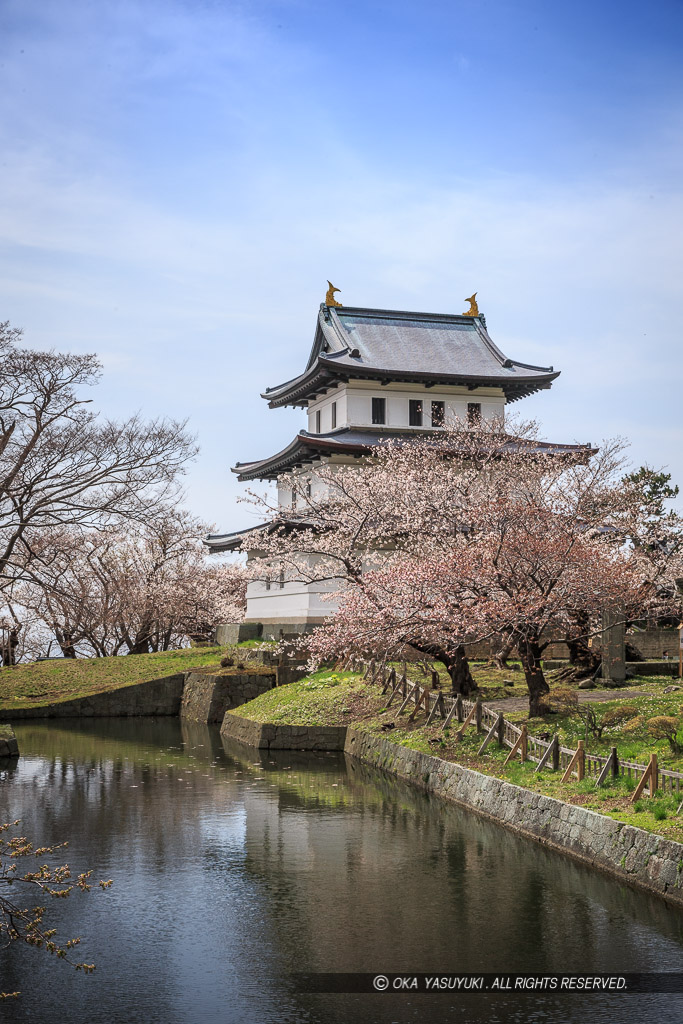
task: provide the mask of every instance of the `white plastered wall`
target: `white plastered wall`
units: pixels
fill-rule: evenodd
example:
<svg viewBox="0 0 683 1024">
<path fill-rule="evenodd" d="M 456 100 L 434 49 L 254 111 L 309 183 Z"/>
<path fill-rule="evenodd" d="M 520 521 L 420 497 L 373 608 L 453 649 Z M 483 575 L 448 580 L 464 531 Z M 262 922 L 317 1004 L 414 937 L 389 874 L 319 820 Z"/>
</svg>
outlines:
<svg viewBox="0 0 683 1024">
<path fill-rule="evenodd" d="M 431 401 L 444 401 L 446 422 L 456 420 L 466 421 L 468 404 L 474 402 L 481 403 L 482 419 L 489 420 L 504 414 L 506 400 L 501 388 L 478 388 L 471 391 L 465 388 L 427 388 L 416 386 L 403 386 L 396 384 L 375 386 L 367 382 L 355 382 L 349 385 L 342 385 L 329 394 L 310 403 L 308 411 L 308 429 L 312 434 L 317 432 L 317 411 L 321 412 L 320 433 L 326 433 L 332 430 L 332 401 L 337 402 L 337 428 L 353 426 L 358 427 L 372 426 L 372 397 L 383 398 L 386 403 L 386 426 L 392 428 L 409 427 L 409 400 L 421 400 L 423 407 L 423 429 L 431 429 Z"/>
<path fill-rule="evenodd" d="M 264 581 L 256 581 L 250 582 L 247 589 L 247 607 L 245 621 L 250 622 L 300 624 L 310 622 L 319 622 L 334 614 L 337 608 L 337 602 L 323 599 L 323 595 L 331 593 L 338 589 L 338 583 L 331 581 L 307 584 L 297 581 L 284 580 L 284 584 L 280 585 L 279 568 L 274 563 L 272 578 L 269 589 Z"/>
</svg>

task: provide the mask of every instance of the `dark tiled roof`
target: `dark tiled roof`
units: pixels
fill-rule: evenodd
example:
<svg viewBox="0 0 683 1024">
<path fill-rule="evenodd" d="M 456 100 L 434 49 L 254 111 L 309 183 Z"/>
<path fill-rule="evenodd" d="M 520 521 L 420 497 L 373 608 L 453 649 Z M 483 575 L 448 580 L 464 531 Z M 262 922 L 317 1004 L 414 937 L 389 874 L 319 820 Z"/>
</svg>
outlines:
<svg viewBox="0 0 683 1024">
<path fill-rule="evenodd" d="M 275 479 L 280 474 L 330 455 L 345 454 L 360 457 L 390 437 L 411 438 L 424 435 L 427 431 L 415 431 L 401 430 L 344 428 L 334 432 L 320 435 L 301 431 L 285 449 L 268 458 L 247 463 L 238 463 L 233 469 L 240 481 L 256 479 Z M 531 444 L 525 443 L 525 450 L 530 454 L 558 454 L 584 451 L 587 455 L 596 451 L 589 445 L 556 444 L 551 442 L 539 441 Z M 515 439 L 510 437 L 510 447 L 516 446 Z"/>
<path fill-rule="evenodd" d="M 511 402 L 548 386 L 560 374 L 552 368 L 529 365 L 508 358 L 497 348 L 488 334 L 483 317 L 380 310 L 348 307 L 332 308 L 321 305 L 313 347 L 305 371 L 297 377 L 263 393 L 271 407 L 302 404 L 340 381 L 355 379 L 451 384 L 502 388 Z"/>
<path fill-rule="evenodd" d="M 289 531 L 303 528 L 308 524 L 304 518 L 290 518 L 286 520 L 279 518 L 275 522 L 265 523 L 228 534 L 210 534 L 202 541 L 211 554 L 215 553 L 240 550 L 243 540 L 251 535 L 270 532 L 274 529 L 284 527 Z"/>
<path fill-rule="evenodd" d="M 261 530 L 265 527 L 259 525 L 228 534 L 209 534 L 203 541 L 210 553 L 215 553 L 225 551 L 233 551 L 238 549 L 243 539 L 250 534 Z"/>
</svg>

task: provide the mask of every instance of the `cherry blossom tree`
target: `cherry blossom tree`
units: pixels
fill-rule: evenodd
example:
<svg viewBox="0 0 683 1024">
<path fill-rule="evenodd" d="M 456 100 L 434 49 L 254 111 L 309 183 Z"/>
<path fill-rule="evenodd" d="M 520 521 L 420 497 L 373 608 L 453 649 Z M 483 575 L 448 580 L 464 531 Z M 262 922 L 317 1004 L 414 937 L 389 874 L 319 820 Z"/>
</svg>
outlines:
<svg viewBox="0 0 683 1024">
<path fill-rule="evenodd" d="M 638 525 L 639 508 L 633 490 L 623 483 L 624 442 L 607 442 L 597 452 L 578 447 L 542 445 L 535 424 L 516 423 L 512 430 L 495 421 L 474 429 L 458 424 L 436 435 L 381 443 L 363 466 L 323 465 L 287 482 L 299 491 L 295 510 L 280 509 L 251 496 L 270 517 L 267 527 L 246 539 L 252 577 L 263 580 L 276 564 L 290 580 L 327 583 L 341 605 L 337 614 L 309 640 L 311 651 L 323 657 L 363 649 L 395 654 L 405 644 L 445 662 L 457 691 L 467 693 L 472 687 L 466 656 L 467 646 L 485 638 L 502 638 L 519 650 L 529 691 L 531 713 L 539 713 L 548 687 L 541 666 L 542 652 L 551 640 L 567 639 L 577 607 L 585 611 L 588 629 L 596 628 L 600 611 L 609 603 L 631 614 L 647 601 L 654 571 L 651 558 L 629 540 Z"/>
<path fill-rule="evenodd" d="M 77 527 L 57 529 L 41 534 L 34 546 L 31 580 L 15 589 L 16 600 L 23 610 L 39 620 L 65 657 L 99 656 L 167 650 L 210 639 L 217 622 L 240 618 L 244 611 L 245 577 L 241 566 L 213 564 L 207 559 L 201 540 L 208 527 L 180 510 L 145 524 L 131 524 L 125 533 L 112 529 L 96 531 Z"/>
<path fill-rule="evenodd" d="M 88 893 L 92 888 L 91 871 L 85 871 L 74 877 L 68 865 L 53 866 L 49 862 L 53 855 L 67 846 L 66 842 L 52 846 L 36 846 L 18 831 L 21 821 L 0 823 L 0 949 L 17 941 L 37 949 L 41 949 L 85 973 L 95 971 L 95 964 L 73 960 L 73 952 L 81 941 L 80 936 L 64 940 L 57 937 L 57 929 L 44 922 L 48 907 L 33 905 L 36 899 L 43 901 L 68 898 L 75 891 Z M 18 998 L 22 993 L 0 991 L 0 999 Z M 98 881 L 99 889 L 106 890 L 113 885 L 112 879 Z M 31 871 L 25 859 L 33 862 Z"/>
</svg>

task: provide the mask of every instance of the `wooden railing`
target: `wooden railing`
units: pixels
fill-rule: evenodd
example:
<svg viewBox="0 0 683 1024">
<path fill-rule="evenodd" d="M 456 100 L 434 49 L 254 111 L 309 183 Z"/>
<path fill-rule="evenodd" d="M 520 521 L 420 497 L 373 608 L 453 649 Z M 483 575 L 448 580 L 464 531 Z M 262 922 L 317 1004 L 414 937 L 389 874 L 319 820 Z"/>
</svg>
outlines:
<svg viewBox="0 0 683 1024">
<path fill-rule="evenodd" d="M 634 803 L 646 791 L 651 797 L 659 791 L 681 797 L 683 773 L 658 767 L 656 754 L 651 754 L 649 765 L 642 765 L 619 758 L 616 746 L 605 756 L 586 751 L 583 740 L 579 740 L 576 750 L 562 746 L 557 735 L 548 740 L 529 734 L 526 724 L 519 726 L 507 720 L 502 713 L 489 708 L 478 698 L 474 702 L 460 696 L 448 696 L 435 686 L 439 677 L 432 673 L 432 685 L 428 687 L 408 678 L 405 663 L 401 674 L 385 663 L 349 658 L 342 665 L 356 671 L 361 671 L 368 681 L 379 684 L 383 694 L 388 694 L 387 707 L 397 704 L 397 715 L 403 714 L 410 704 L 414 705 L 408 720 L 413 721 L 420 710 L 424 710 L 429 725 L 438 715 L 442 721 L 442 729 L 456 729 L 455 738 L 460 741 L 470 727 L 487 734 L 477 752 L 482 755 L 491 742 L 510 749 L 506 764 L 518 754 L 522 761 L 536 762 L 538 772 L 546 768 L 563 772 L 562 782 L 569 781 L 574 775 L 579 781 L 587 777 L 595 779 L 596 787 L 604 784 L 608 778 L 626 777 L 637 782 L 631 798 Z"/>
</svg>

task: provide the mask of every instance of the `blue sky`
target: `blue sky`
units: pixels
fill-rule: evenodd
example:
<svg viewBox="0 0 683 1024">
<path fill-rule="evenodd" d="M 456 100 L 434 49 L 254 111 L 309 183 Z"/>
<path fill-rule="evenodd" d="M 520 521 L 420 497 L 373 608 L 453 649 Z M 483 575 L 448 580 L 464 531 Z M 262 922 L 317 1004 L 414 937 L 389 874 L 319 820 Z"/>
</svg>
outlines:
<svg viewBox="0 0 683 1024">
<path fill-rule="evenodd" d="M 106 372 L 95 398 L 105 413 L 187 416 L 203 451 L 188 476 L 188 504 L 223 531 L 252 522 L 229 467 L 283 448 L 304 421 L 298 410 L 270 411 L 258 393 L 302 370 L 328 276 L 348 304 L 461 313 L 464 297 L 476 290 L 493 338 L 509 356 L 562 369 L 554 388 L 514 407 L 540 420 L 547 438 L 568 442 L 627 436 L 635 464 L 666 465 L 682 485 L 683 183 L 683 3 L 597 0 L 558 4 L 528 0 L 453 0 L 449 3 L 183 2 L 179 0 L 0 0 L 0 318 L 25 327 L 27 344 L 99 352 Z"/>
</svg>

